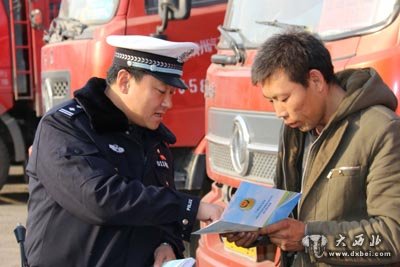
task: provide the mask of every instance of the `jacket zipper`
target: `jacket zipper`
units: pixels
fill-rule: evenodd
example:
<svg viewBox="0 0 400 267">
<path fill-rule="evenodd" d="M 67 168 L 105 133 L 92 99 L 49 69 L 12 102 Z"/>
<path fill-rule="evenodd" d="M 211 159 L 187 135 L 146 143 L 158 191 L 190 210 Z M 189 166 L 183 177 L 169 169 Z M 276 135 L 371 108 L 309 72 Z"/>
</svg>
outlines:
<svg viewBox="0 0 400 267">
<path fill-rule="evenodd" d="M 317 143 L 319 139 L 323 133 L 323 130 L 314 142 L 311 143 L 310 148 L 307 153 L 306 158 L 305 157 L 306 162 L 304 166 L 304 168 L 301 179 L 301 187 L 300 192 L 303 193 L 304 183 L 304 182 L 306 175 L 309 163 L 311 156 L 312 153 L 316 143 Z M 300 205 L 298 205 L 297 210 L 298 218 L 300 218 Z"/>
<path fill-rule="evenodd" d="M 282 158 L 283 158 L 282 162 L 283 178 L 283 185 L 285 190 L 288 190 L 287 185 L 287 178 L 285 170 L 286 168 L 285 169 L 286 163 L 285 165 L 286 157 L 286 148 L 284 134 L 284 128 L 283 126 L 281 137 L 283 148 L 283 153 Z"/>
</svg>

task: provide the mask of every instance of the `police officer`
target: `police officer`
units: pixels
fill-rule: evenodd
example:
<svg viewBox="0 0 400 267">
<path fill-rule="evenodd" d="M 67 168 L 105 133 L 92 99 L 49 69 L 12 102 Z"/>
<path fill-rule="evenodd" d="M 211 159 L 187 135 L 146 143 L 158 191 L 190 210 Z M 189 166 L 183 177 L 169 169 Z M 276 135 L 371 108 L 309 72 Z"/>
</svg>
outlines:
<svg viewBox="0 0 400 267">
<path fill-rule="evenodd" d="M 108 72 L 107 79 L 91 78 L 83 88 L 75 92 L 73 99 L 50 111 L 43 117 L 38 127 L 27 169 L 30 178 L 26 248 L 28 260 L 31 267 L 116 266 L 160 266 L 164 261 L 182 257 L 183 248 L 182 239 L 188 240 L 195 220 L 213 221 L 219 218 L 222 212 L 222 207 L 201 202 L 199 198 L 176 191 L 174 187 L 172 156 L 168 146 L 175 142 L 175 137 L 162 122 L 164 115 L 172 106 L 172 96 L 177 88 L 187 88 L 181 79 L 183 62 L 199 49 L 196 44 L 187 42 L 179 43 L 166 41 L 144 36 L 108 36 L 107 42 L 116 48 L 113 63 Z"/>
</svg>

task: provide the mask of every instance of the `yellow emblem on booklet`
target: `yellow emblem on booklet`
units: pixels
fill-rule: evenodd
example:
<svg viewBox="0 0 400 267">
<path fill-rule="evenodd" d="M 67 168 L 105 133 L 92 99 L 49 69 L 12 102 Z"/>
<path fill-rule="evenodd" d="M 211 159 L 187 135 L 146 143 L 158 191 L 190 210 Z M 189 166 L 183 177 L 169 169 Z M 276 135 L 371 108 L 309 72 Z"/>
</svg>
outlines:
<svg viewBox="0 0 400 267">
<path fill-rule="evenodd" d="M 253 207 L 255 203 L 255 199 L 251 198 L 247 198 L 243 199 L 240 203 L 240 208 L 244 210 L 249 210 Z"/>
</svg>

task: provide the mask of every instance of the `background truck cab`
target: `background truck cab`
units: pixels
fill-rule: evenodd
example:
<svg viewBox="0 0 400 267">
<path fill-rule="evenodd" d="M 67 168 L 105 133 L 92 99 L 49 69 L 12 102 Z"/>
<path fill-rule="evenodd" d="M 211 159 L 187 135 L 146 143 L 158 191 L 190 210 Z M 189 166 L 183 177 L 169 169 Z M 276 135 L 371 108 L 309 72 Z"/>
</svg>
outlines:
<svg viewBox="0 0 400 267">
<path fill-rule="evenodd" d="M 399 99 L 400 95 L 400 38 L 399 34 L 400 18 L 399 14 L 400 0 L 371 0 L 367 1 L 349 0 L 345 1 L 335 0 L 276 1 L 272 0 L 229 0 L 224 25 L 220 28 L 221 39 L 218 45 L 218 53 L 212 57 L 212 63 L 208 70 L 205 90 L 206 104 L 206 146 L 207 172 L 210 178 L 215 181 L 211 191 L 204 197 L 205 201 L 225 205 L 230 199 L 241 181 L 252 181 L 273 186 L 280 128 L 283 122 L 276 117 L 270 104 L 262 95 L 261 90 L 251 84 L 250 75 L 251 66 L 258 47 L 272 34 L 291 28 L 300 28 L 318 34 L 324 41 L 331 54 L 336 72 L 347 68 L 374 67 Z M 211 266 L 272 266 L 278 261 L 279 255 L 273 246 L 248 249 L 241 249 L 220 239 L 218 235 L 210 234 L 201 237 L 197 255 L 198 267 Z M 400 113 L 399 106 L 396 113 Z"/>
<path fill-rule="evenodd" d="M 114 48 L 107 44 L 105 40 L 108 35 L 153 35 L 173 41 L 191 41 L 197 43 L 200 47 L 199 53 L 185 64 L 183 80 L 188 84 L 189 90 L 178 90 L 174 98 L 174 105 L 165 118 L 164 123 L 177 135 L 177 143 L 172 147 L 175 160 L 175 178 L 178 189 L 195 190 L 201 189 L 203 182 L 209 180 L 206 176 L 204 155 L 205 151 L 203 139 L 205 134 L 204 123 L 204 91 L 206 70 L 210 63 L 210 56 L 215 53 L 218 36 L 217 26 L 222 23 L 226 7 L 226 0 L 164 0 L 160 1 L 154 0 L 98 0 L 94 1 L 74 0 L 62 0 L 59 16 L 54 20 L 47 36 L 48 44 L 42 48 L 42 107 L 41 114 L 57 104 L 73 96 L 73 91 L 82 87 L 91 76 L 104 77 L 113 60 Z M 160 15 L 164 20 L 160 22 Z"/>
<path fill-rule="evenodd" d="M 40 49 L 44 45 L 43 38 L 44 30 L 48 28 L 52 19 L 57 16 L 60 0 L 38 0 L 34 1 L 22 0 L 0 0 L 0 115 L 0 189 L 7 180 L 10 164 L 24 162 L 27 157 L 27 149 L 32 142 L 38 119 L 34 113 L 37 106 L 37 94 L 40 90 Z"/>
</svg>

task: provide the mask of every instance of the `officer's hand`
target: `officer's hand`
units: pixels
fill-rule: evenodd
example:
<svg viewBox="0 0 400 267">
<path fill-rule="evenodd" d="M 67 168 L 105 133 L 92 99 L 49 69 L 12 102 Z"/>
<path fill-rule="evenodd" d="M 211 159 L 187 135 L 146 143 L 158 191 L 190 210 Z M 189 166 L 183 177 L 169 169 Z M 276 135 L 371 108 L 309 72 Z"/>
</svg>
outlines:
<svg viewBox="0 0 400 267">
<path fill-rule="evenodd" d="M 213 204 L 208 203 L 201 201 L 199 207 L 197 214 L 197 219 L 208 223 L 219 219 L 224 209 L 221 206 Z"/>
<path fill-rule="evenodd" d="M 303 246 L 301 241 L 305 234 L 305 223 L 291 218 L 288 218 L 267 226 L 259 230 L 259 233 L 263 235 L 269 235 L 270 241 L 279 247 L 284 251 L 300 251 L 304 250 L 304 246 Z"/>
<path fill-rule="evenodd" d="M 234 242 L 237 246 L 246 248 L 251 247 L 252 244 L 256 241 L 259 236 L 259 234 L 256 230 L 255 232 L 241 232 L 229 233 L 221 234 L 222 237 L 226 237 L 228 242 Z"/>
<path fill-rule="evenodd" d="M 164 262 L 176 259 L 176 257 L 172 248 L 170 245 L 163 243 L 155 250 L 154 255 L 154 267 L 161 267 Z"/>
</svg>

